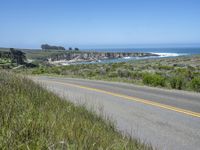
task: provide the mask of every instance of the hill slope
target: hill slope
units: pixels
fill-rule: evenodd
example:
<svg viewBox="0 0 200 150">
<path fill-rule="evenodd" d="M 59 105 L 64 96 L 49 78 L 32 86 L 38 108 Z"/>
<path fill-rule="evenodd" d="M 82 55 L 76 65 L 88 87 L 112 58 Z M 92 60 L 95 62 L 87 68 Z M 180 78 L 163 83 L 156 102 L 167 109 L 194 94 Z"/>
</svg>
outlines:
<svg viewBox="0 0 200 150">
<path fill-rule="evenodd" d="M 0 72 L 0 127 L 0 149 L 142 149 L 152 149 L 134 139 L 127 138 L 120 134 L 109 120 L 105 120 L 98 116 L 86 110 L 84 106 L 75 106 L 71 103 L 61 99 L 52 93 L 47 91 L 38 85 L 23 77 L 21 77 L 5 72 Z"/>
</svg>

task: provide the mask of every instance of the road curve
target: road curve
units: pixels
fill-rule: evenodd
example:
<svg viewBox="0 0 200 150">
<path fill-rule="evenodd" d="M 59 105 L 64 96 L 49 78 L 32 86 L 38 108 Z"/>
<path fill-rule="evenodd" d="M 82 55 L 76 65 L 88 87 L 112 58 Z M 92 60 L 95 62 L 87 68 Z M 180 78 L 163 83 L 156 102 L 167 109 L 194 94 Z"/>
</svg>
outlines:
<svg viewBox="0 0 200 150">
<path fill-rule="evenodd" d="M 120 130 L 142 140 L 144 142 L 152 144 L 155 148 L 166 150 L 195 150 L 200 149 L 200 94 L 191 92 L 154 88 L 123 83 L 117 83 L 102 81 L 95 81 L 79 79 L 38 76 L 39 77 L 32 77 L 33 80 L 41 83 L 46 87 L 60 96 L 64 96 L 74 103 L 83 103 L 96 110 L 97 113 L 102 113 L 102 109 L 105 114 L 115 120 L 118 128 Z"/>
</svg>

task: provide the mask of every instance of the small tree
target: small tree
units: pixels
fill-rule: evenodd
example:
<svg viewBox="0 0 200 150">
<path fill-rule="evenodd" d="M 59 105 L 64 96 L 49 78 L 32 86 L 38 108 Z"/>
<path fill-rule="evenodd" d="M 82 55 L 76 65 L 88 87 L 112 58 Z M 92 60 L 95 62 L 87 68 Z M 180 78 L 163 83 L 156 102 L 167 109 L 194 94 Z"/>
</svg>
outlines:
<svg viewBox="0 0 200 150">
<path fill-rule="evenodd" d="M 79 51 L 79 48 L 76 48 L 73 50 L 78 51 Z"/>
</svg>

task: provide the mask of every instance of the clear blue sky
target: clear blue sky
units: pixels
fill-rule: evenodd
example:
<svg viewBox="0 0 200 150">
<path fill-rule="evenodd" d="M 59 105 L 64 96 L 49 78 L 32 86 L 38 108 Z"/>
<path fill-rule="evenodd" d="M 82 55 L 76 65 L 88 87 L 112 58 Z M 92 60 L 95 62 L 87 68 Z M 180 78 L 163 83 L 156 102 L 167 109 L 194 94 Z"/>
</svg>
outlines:
<svg viewBox="0 0 200 150">
<path fill-rule="evenodd" d="M 78 46 L 82 48 L 97 47 L 130 47 L 135 45 L 154 44 L 200 44 L 200 0 L 0 0 L 0 47 L 11 47 L 34 48 L 39 48 L 41 43 L 46 43 L 67 46 Z"/>
</svg>

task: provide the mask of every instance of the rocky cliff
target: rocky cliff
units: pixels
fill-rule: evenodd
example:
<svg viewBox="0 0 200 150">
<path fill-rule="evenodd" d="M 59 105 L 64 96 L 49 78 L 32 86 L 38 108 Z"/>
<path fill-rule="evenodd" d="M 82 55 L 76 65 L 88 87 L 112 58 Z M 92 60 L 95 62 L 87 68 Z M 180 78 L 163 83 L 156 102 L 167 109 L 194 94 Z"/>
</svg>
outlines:
<svg viewBox="0 0 200 150">
<path fill-rule="evenodd" d="M 114 59 L 128 57 L 143 57 L 154 56 L 158 56 L 157 54 L 147 53 L 134 52 L 130 53 L 118 52 L 69 52 L 71 53 L 67 53 L 50 57 L 49 60 L 54 61 L 65 60 L 69 60 L 67 61 L 76 59 L 83 60 L 92 61 L 97 60 Z"/>
</svg>

